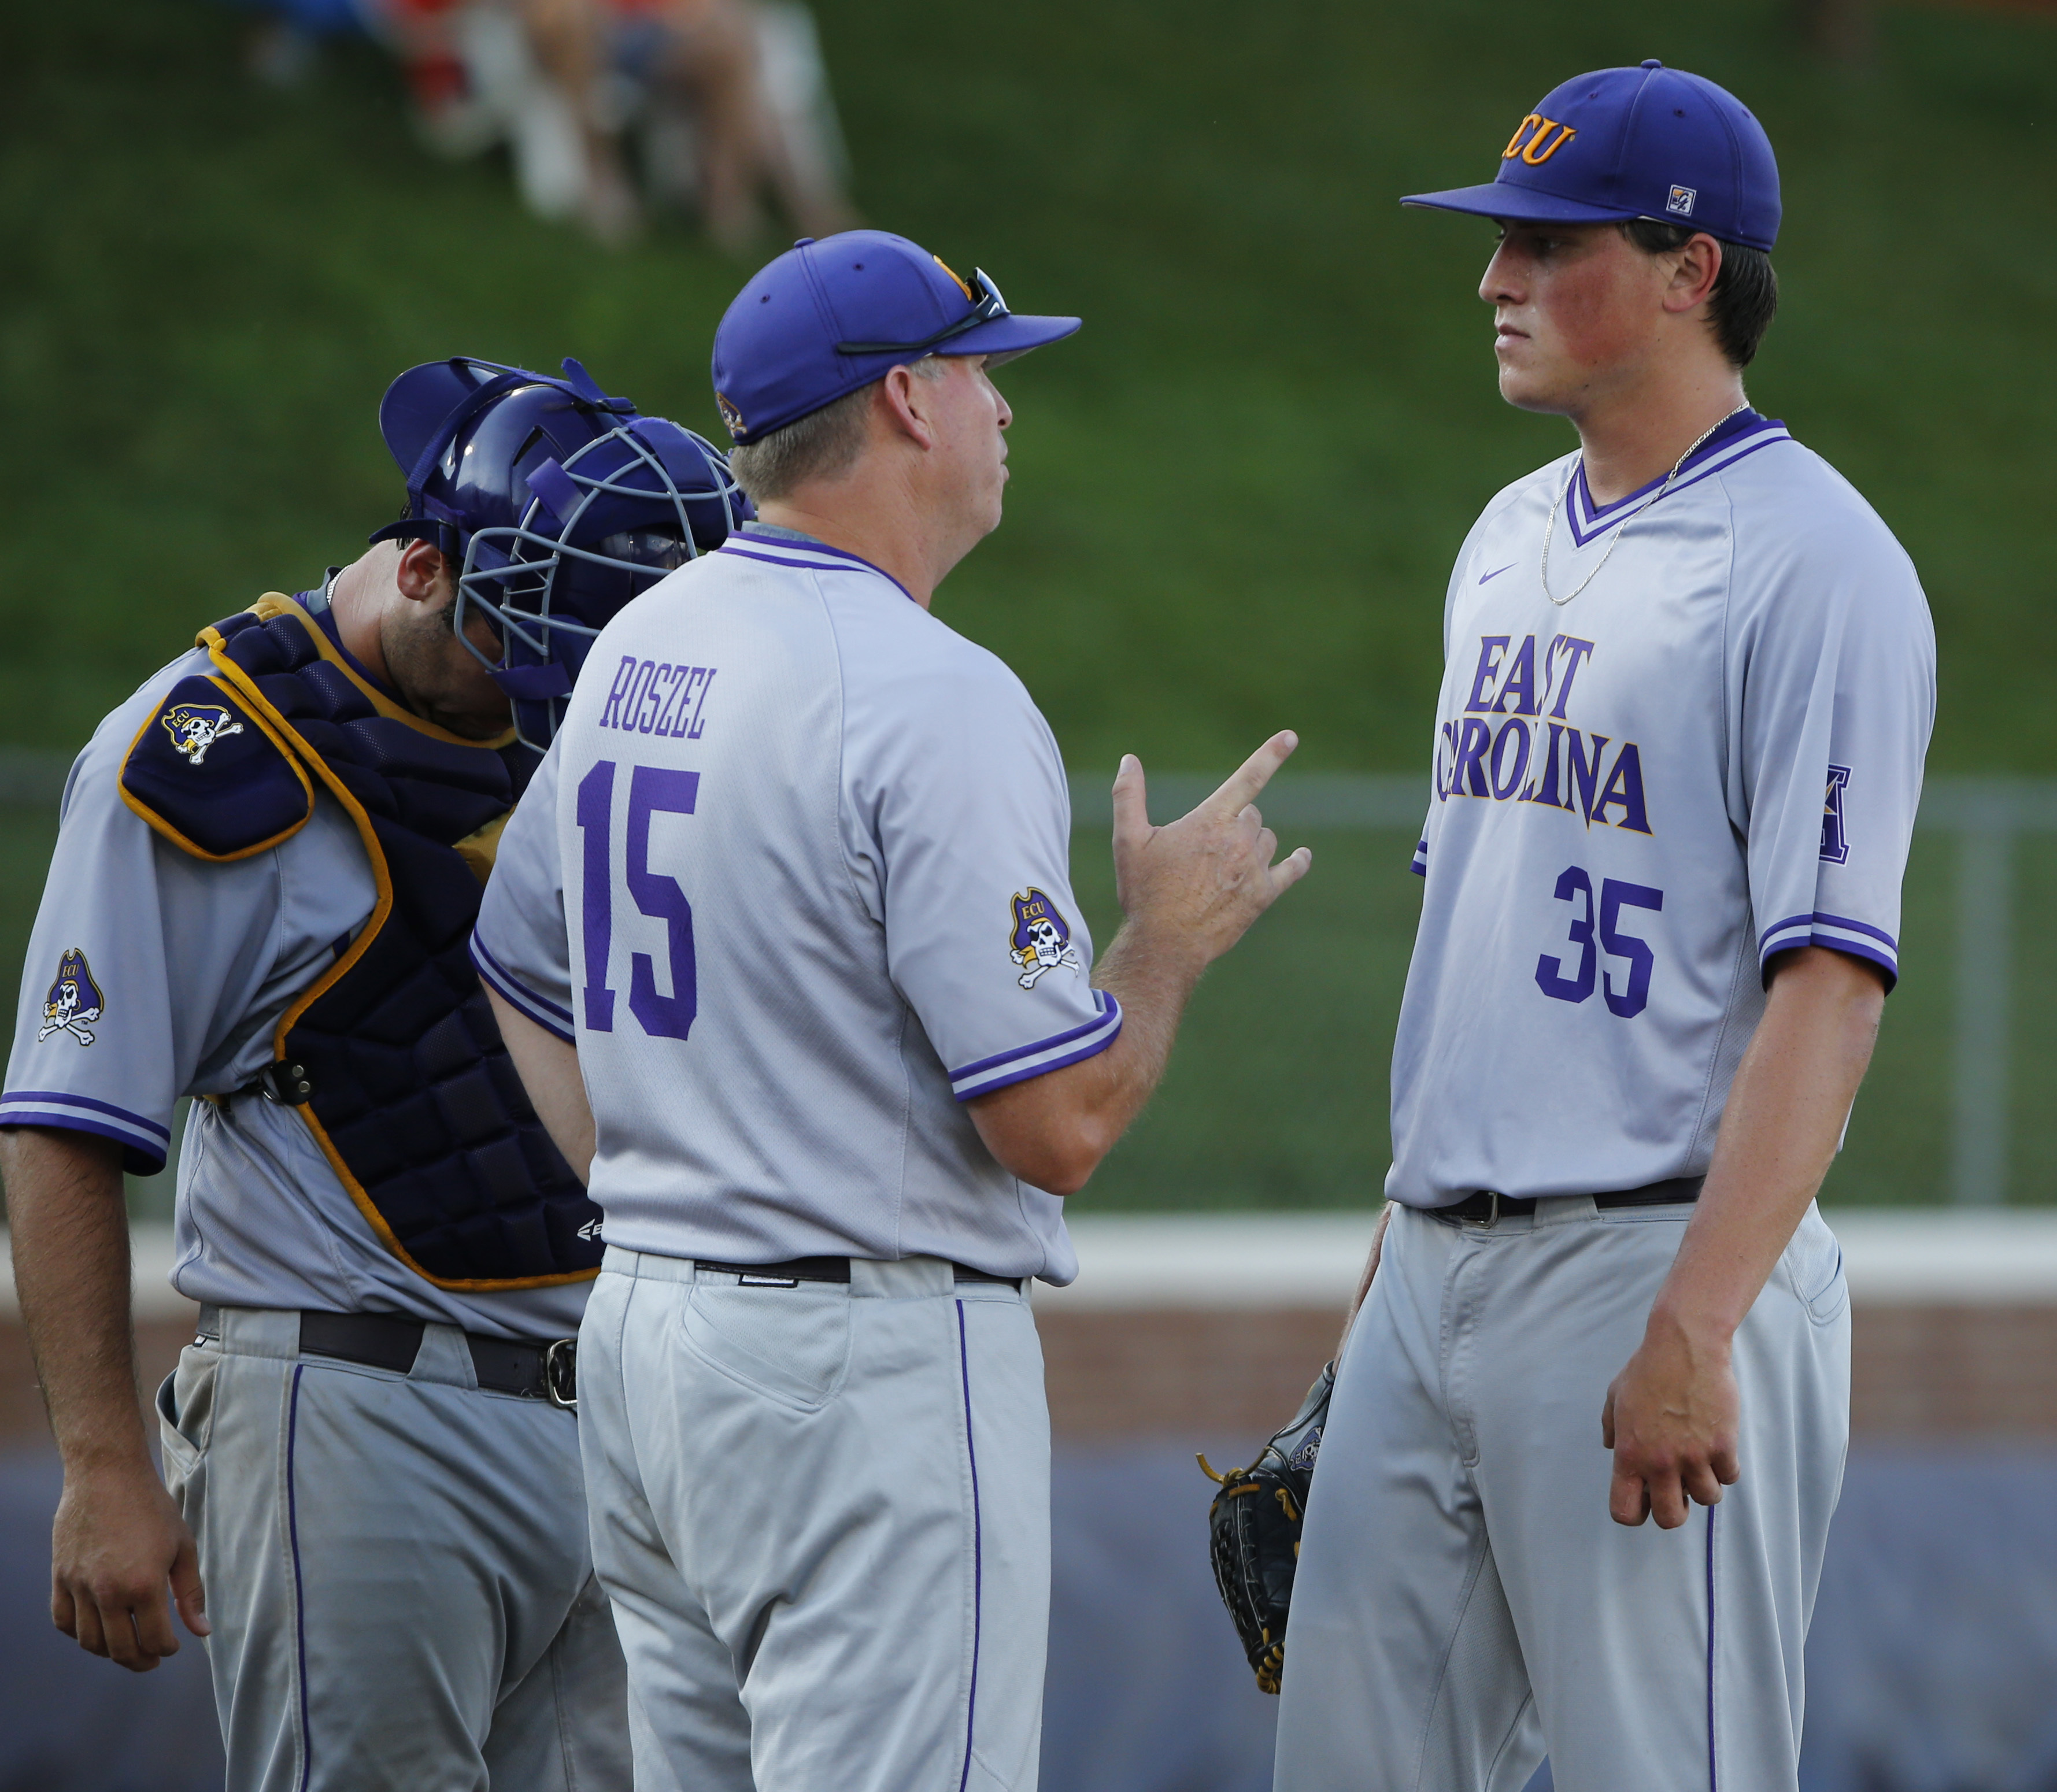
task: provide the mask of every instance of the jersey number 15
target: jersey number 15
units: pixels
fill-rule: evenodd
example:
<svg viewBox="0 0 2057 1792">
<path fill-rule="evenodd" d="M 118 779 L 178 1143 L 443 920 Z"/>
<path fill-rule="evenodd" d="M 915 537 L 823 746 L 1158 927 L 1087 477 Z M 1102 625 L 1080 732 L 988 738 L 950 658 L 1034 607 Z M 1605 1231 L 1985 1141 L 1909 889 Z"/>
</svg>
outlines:
<svg viewBox="0 0 2057 1792">
<path fill-rule="evenodd" d="M 682 1040 L 687 1039 L 696 1013 L 696 972 L 692 906 L 676 879 L 648 868 L 651 818 L 658 812 L 692 815 L 696 805 L 700 773 L 639 765 L 632 767 L 626 839 L 626 890 L 642 914 L 664 922 L 672 995 L 660 993 L 652 957 L 641 952 L 632 954 L 628 1007 L 647 1035 Z M 593 765 L 577 786 L 576 819 L 583 837 L 581 907 L 585 981 L 581 994 L 585 1025 L 593 1032 L 612 1032 L 616 992 L 607 985 L 612 930 L 612 819 L 617 764 L 604 759 Z"/>
</svg>

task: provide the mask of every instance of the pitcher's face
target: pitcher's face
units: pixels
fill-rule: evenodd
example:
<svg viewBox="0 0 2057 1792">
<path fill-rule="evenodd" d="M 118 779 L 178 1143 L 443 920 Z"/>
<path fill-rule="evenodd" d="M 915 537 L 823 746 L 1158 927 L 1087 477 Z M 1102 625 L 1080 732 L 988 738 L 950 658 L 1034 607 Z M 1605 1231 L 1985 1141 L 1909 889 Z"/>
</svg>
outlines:
<svg viewBox="0 0 2057 1792">
<path fill-rule="evenodd" d="M 1637 371 L 1660 346 L 1673 261 L 1641 252 L 1614 224 L 1539 224 L 1513 222 L 1503 224 L 1501 239 L 1479 288 L 1481 299 L 1493 307 L 1500 390 L 1509 404 L 1538 412 L 1571 414 Z"/>
</svg>

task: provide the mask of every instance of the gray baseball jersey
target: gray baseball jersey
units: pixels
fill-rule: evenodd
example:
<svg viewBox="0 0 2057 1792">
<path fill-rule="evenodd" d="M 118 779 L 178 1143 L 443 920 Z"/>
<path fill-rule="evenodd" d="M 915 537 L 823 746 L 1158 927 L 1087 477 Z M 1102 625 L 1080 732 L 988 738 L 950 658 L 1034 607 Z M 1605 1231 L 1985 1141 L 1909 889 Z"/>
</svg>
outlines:
<svg viewBox="0 0 2057 1792">
<path fill-rule="evenodd" d="M 826 1254 L 882 1259 L 933 1255 L 995 1275 L 1068 1282 L 1077 1268 L 1056 1197 L 1020 1183 L 986 1151 L 961 1102 L 1104 1050 L 1120 1030 L 1119 1005 L 1090 985 L 1091 944 L 1068 882 L 1069 803 L 1057 746 L 1020 680 L 995 656 L 954 633 L 870 564 L 804 537 L 755 525 L 639 597 L 599 637 L 550 753 L 505 831 L 473 947 L 482 972 L 509 1001 L 577 1045 L 598 1130 L 591 1185 L 610 1246 L 670 1256 L 755 1263 Z"/>
<path fill-rule="evenodd" d="M 279 846 L 229 863 L 203 863 L 163 839 L 125 803 L 119 782 L 123 757 L 174 684 L 212 668 L 197 649 L 173 660 L 105 719 L 75 763 L 65 790 L 59 839 L 30 947 L 0 1121 L 75 1129 L 120 1140 L 129 1171 L 147 1176 L 163 1168 L 180 1096 L 230 1096 L 271 1060 L 275 1023 L 365 922 L 376 899 L 371 870 L 354 826 L 330 796 L 319 792 L 310 823 Z M 392 1311 L 509 1338 L 562 1335 L 576 1329 L 588 1290 L 583 1283 L 507 1292 L 469 1293 L 440 1289 L 407 1268 L 379 1241 L 323 1157 L 298 1112 L 249 1094 L 226 1104 L 193 1103 L 180 1160 L 172 1284 L 192 1300 L 226 1306 Z"/>
<path fill-rule="evenodd" d="M 1883 523 L 1845 480 L 1776 422 L 1745 411 L 1716 431 L 1655 503 L 1656 485 L 1599 507 L 1571 456 L 1512 484 L 1490 503 L 1459 553 L 1448 593 L 1433 804 L 1417 862 L 1427 887 L 1393 1053 L 1392 1198 L 1425 1207 L 1484 1190 L 1532 1197 L 1627 1189 L 1706 1170 L 1733 1073 L 1763 1009 L 1763 969 L 1776 952 L 1812 942 L 1864 958 L 1896 977 L 1900 886 L 1936 703 L 1934 632 L 1914 569 Z M 1539 577 L 1540 549 L 1554 505 L 1548 596 Z"/>
</svg>

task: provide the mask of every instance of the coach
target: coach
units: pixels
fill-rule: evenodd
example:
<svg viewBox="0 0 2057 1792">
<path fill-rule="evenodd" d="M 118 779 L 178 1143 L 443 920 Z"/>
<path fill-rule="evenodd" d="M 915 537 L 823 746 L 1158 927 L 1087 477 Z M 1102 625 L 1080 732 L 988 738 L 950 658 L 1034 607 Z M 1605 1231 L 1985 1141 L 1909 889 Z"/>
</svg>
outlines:
<svg viewBox="0 0 2057 1792">
<path fill-rule="evenodd" d="M 905 239 L 868 230 L 798 244 L 748 283 L 716 335 L 714 382 L 760 521 L 628 608 L 598 641 L 556 747 L 507 828 L 474 946 L 528 1088 L 604 1211 L 607 1255 L 581 1334 L 584 1443 L 596 1553 L 627 1654 L 637 1786 L 687 1792 L 946 1792 L 1036 1786 L 1048 1589 L 1048 1425 L 1027 1282 L 1076 1275 L 1059 1197 L 1079 1189 L 1155 1087 L 1195 980 L 1308 865 L 1304 850 L 1281 862 L 1250 801 L 1294 743 L 1281 734 L 1183 821 L 1152 830 L 1133 758 L 1116 780 L 1116 857 L 1128 923 L 1097 967 L 1069 885 L 1068 790 L 1055 740 L 1014 673 L 929 613 L 935 587 L 1001 517 L 1009 409 L 989 375 L 998 362 L 1071 334 L 1077 320 L 1013 315 L 983 273 L 969 283 Z"/>
<path fill-rule="evenodd" d="M 1881 521 L 1833 468 L 1747 403 L 1742 376 L 1772 317 L 1779 196 L 1772 149 L 1755 117 L 1721 88 L 1651 61 L 1568 81 L 1520 120 L 1489 184 L 1409 200 L 1497 220 L 1501 236 L 1484 280 L 1505 399 L 1574 424 L 1579 448 L 1493 498 L 1461 549 L 1448 589 L 1423 909 L 1393 1055 L 1390 1224 L 1342 1358 L 1308 1511 L 1283 1678 L 1276 1783 L 1282 1792 L 1518 1788 L 1547 1750 L 1560 1792 L 1789 1792 L 1797 1783 L 1804 1641 L 1848 1439 L 1849 1308 L 1837 1243 L 1812 1203 L 1849 1116 L 1896 966 L 1900 885 L 1935 704 L 1934 636 L 1915 571 Z"/>
</svg>

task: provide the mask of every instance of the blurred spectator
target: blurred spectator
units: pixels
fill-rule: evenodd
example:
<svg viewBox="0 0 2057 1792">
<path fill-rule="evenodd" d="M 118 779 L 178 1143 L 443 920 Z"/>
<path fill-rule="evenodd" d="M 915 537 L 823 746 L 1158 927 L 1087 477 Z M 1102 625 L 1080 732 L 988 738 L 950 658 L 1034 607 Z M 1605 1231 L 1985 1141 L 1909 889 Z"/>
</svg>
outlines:
<svg viewBox="0 0 2057 1792">
<path fill-rule="evenodd" d="M 803 235 L 827 236 L 855 222 L 842 191 L 843 155 L 811 14 L 795 0 L 596 0 L 606 24 L 613 80 L 595 99 L 605 121 L 638 133 L 652 195 L 661 200 L 696 202 L 715 243 L 735 253 L 749 248 L 763 225 L 759 201 L 768 190 Z"/>
<path fill-rule="evenodd" d="M 422 134 L 430 146 L 448 156 L 466 156 L 506 143 L 521 196 L 533 212 L 550 219 L 577 218 L 600 240 L 617 244 L 635 233 L 639 212 L 610 133 L 597 124 L 590 100 L 600 74 L 598 23 L 586 0 L 367 0 L 375 33 L 393 50 L 406 70 Z"/>
<path fill-rule="evenodd" d="M 325 36 L 368 32 L 401 62 L 422 140 L 438 153 L 463 157 L 505 145 L 522 200 L 540 216 L 580 221 L 600 241 L 619 244 L 636 233 L 642 211 L 625 165 L 625 145 L 632 145 L 652 201 L 698 212 L 717 244 L 735 254 L 751 248 L 763 224 L 761 201 L 772 196 L 801 233 L 825 236 L 856 221 L 843 194 L 847 164 L 811 12 L 800 0 L 248 0 L 264 13 L 248 53 L 253 73 L 276 85 L 304 79 Z"/>
</svg>

